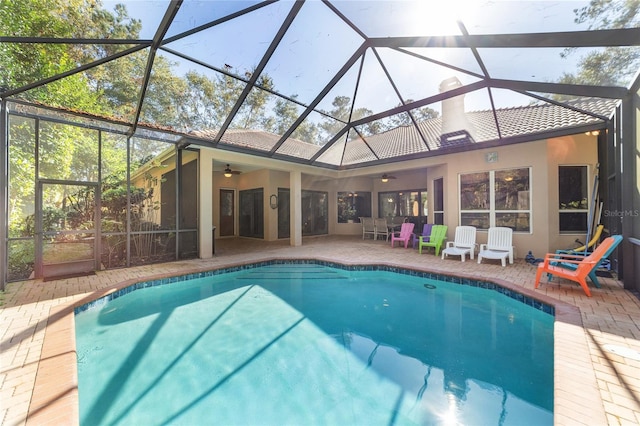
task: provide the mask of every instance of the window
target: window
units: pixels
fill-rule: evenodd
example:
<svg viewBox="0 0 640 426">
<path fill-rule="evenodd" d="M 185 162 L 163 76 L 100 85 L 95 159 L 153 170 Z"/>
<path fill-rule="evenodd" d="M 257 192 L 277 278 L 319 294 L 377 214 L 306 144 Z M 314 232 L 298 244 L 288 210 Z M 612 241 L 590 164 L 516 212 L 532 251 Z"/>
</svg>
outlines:
<svg viewBox="0 0 640 426">
<path fill-rule="evenodd" d="M 444 205 L 443 182 L 443 178 L 438 178 L 433 181 L 434 190 L 433 194 L 434 198 L 433 215 L 433 224 L 444 224 Z"/>
<path fill-rule="evenodd" d="M 483 172 L 481 173 L 476 173 L 460 175 L 460 221 L 461 225 L 470 225 L 482 229 L 488 229 L 490 222 L 490 199 L 489 195 L 490 187 L 490 172 Z"/>
<path fill-rule="evenodd" d="M 371 192 L 338 192 L 337 196 L 338 214 L 338 223 L 359 222 L 359 217 L 371 217 Z"/>
<path fill-rule="evenodd" d="M 389 192 L 380 192 L 378 195 L 379 217 L 390 218 L 400 217 L 401 218 L 408 218 L 408 221 L 414 223 L 417 229 L 422 229 L 422 226 L 427 220 L 428 211 L 427 192 L 426 188 L 419 190 L 409 190 Z"/>
<path fill-rule="evenodd" d="M 301 197 L 302 229 L 302 236 L 319 235 L 328 233 L 328 192 L 301 190 Z"/>
<path fill-rule="evenodd" d="M 530 232 L 530 168 L 527 168 L 495 171 L 494 182 L 495 188 L 493 192 L 495 195 L 495 226 L 509 227 L 515 231 L 524 232 Z"/>
<path fill-rule="evenodd" d="M 530 168 L 521 168 L 465 174 L 460 175 L 460 225 L 470 225 L 482 229 L 487 229 L 492 226 L 501 226 L 508 227 L 517 232 L 530 232 L 531 203 L 530 184 Z"/>
<path fill-rule="evenodd" d="M 302 236 L 304 236 L 328 234 L 328 192 L 301 190 Z M 290 237 L 290 188 L 278 188 L 278 239 Z"/>
<path fill-rule="evenodd" d="M 588 198 L 587 179 L 588 173 L 587 166 L 559 166 L 559 231 L 566 233 L 583 233 L 587 231 L 588 205 Z"/>
</svg>

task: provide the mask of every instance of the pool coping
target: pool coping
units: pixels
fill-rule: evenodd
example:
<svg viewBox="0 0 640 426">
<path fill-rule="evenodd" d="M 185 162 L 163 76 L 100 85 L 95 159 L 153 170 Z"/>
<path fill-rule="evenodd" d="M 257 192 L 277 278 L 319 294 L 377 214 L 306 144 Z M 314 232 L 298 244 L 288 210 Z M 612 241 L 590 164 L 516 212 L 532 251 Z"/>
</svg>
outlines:
<svg viewBox="0 0 640 426">
<path fill-rule="evenodd" d="M 195 267 L 185 269 L 179 272 L 165 273 L 129 279 L 86 294 L 80 298 L 52 308 L 47 322 L 42 351 L 26 423 L 42 425 L 79 424 L 78 382 L 74 316 L 77 308 L 139 283 L 226 270 L 251 265 L 275 263 L 323 263 L 351 268 L 370 266 L 453 277 L 452 272 L 429 268 L 401 266 L 384 262 L 346 262 L 318 257 L 312 258 L 271 257 L 247 262 L 237 262 L 214 267 Z M 489 282 L 553 307 L 555 312 L 554 333 L 554 424 L 574 423 L 582 418 L 584 424 L 607 424 L 603 403 L 589 353 L 588 343 L 579 308 L 499 278 L 483 278 L 456 272 L 455 277 L 466 280 Z M 594 413 L 594 405 L 603 408 Z"/>
</svg>

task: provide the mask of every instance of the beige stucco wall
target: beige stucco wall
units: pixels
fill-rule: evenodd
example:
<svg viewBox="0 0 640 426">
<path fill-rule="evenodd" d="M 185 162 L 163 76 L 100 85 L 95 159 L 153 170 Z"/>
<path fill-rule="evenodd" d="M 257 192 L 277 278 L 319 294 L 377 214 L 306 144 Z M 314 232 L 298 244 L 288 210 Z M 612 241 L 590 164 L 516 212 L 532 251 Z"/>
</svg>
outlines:
<svg viewBox="0 0 640 426">
<path fill-rule="evenodd" d="M 548 194 L 547 198 L 550 204 L 548 212 L 549 234 L 549 246 L 553 249 L 571 247 L 575 246 L 574 242 L 576 238 L 585 241 L 587 234 L 559 234 L 559 226 L 558 202 L 559 198 L 558 189 L 559 185 L 558 178 L 558 165 L 588 165 L 588 188 L 589 206 L 593 200 L 591 200 L 594 178 L 598 172 L 597 143 L 595 136 L 578 135 L 569 137 L 559 138 L 549 140 L 547 154 L 549 180 L 548 181 Z"/>
<path fill-rule="evenodd" d="M 290 177 L 288 172 L 278 171 L 270 171 L 269 180 L 265 189 L 265 206 L 268 211 L 265 215 L 266 220 L 265 229 L 265 239 L 269 241 L 278 240 L 278 209 L 272 209 L 269 205 L 269 199 L 272 194 L 278 195 L 278 188 L 289 188 L 290 184 Z"/>
<path fill-rule="evenodd" d="M 277 233 L 277 215 L 275 225 L 271 225 L 271 210 L 268 204 L 268 196 L 272 193 L 278 193 L 270 191 L 272 186 L 271 179 L 271 171 L 267 169 L 262 169 L 231 176 L 227 178 L 221 172 L 214 172 L 212 177 L 213 181 L 212 190 L 213 208 L 212 213 L 214 226 L 216 226 L 216 237 L 219 237 L 220 215 L 219 207 L 220 205 L 220 189 L 227 189 L 235 191 L 235 207 L 236 209 L 234 223 L 235 234 L 238 235 L 238 192 L 244 190 L 263 188 L 266 199 L 264 206 L 265 228 L 265 240 L 271 240 L 271 234 Z"/>
<path fill-rule="evenodd" d="M 547 141 L 541 141 L 535 142 L 481 150 L 447 156 L 439 159 L 445 163 L 429 170 L 429 187 L 432 193 L 434 179 L 443 177 L 444 183 L 445 224 L 449 226 L 448 237 L 451 241 L 454 237 L 455 227 L 460 224 L 459 209 L 459 194 L 458 183 L 460 174 L 496 170 L 531 167 L 532 218 L 531 223 L 532 233 L 514 233 L 513 241 L 516 248 L 515 257 L 523 257 L 530 249 L 537 257 L 547 252 L 549 242 L 548 209 L 547 195 L 545 190 L 536 190 L 540 188 L 548 188 L 548 168 L 546 153 Z M 486 243 L 487 239 L 487 231 L 479 230 L 477 236 L 477 244 Z M 490 163 L 486 161 L 486 154 L 491 152 L 497 153 L 497 161 Z"/>
<path fill-rule="evenodd" d="M 443 177 L 444 191 L 445 224 L 449 226 L 448 238 L 453 240 L 455 227 L 459 224 L 459 213 L 458 178 L 459 174 L 516 168 L 531 167 L 531 182 L 532 212 L 531 233 L 514 233 L 513 239 L 516 250 L 516 257 L 523 257 L 531 250 L 535 256 L 540 257 L 549 250 L 572 247 L 576 238 L 585 239 L 585 235 L 569 234 L 559 235 L 558 201 L 558 165 L 588 165 L 592 178 L 597 160 L 597 152 L 596 137 L 583 135 L 572 136 L 486 149 L 438 157 L 436 161 L 444 163 L 428 167 L 428 175 L 429 203 L 433 206 L 433 180 Z M 478 243 L 485 243 L 487 239 L 487 231 L 478 231 L 477 238 Z M 488 152 L 497 152 L 497 161 L 492 163 L 485 161 Z M 589 182 L 589 191 L 590 195 L 592 182 Z"/>
<path fill-rule="evenodd" d="M 523 257 L 530 249 L 536 257 L 542 257 L 547 251 L 562 248 L 573 247 L 575 238 L 584 240 L 586 235 L 574 234 L 560 235 L 558 212 L 558 165 L 589 165 L 589 197 L 597 162 L 597 144 L 595 136 L 579 135 L 571 136 L 472 151 L 346 171 L 326 171 L 306 168 L 302 174 L 302 190 L 327 191 L 329 199 L 329 234 L 354 235 L 361 233 L 361 224 L 337 223 L 337 193 L 341 191 L 358 192 L 371 192 L 372 216 L 378 218 L 378 193 L 384 191 L 427 189 L 429 196 L 429 208 L 431 214 L 433 203 L 433 180 L 443 177 L 444 191 L 444 221 L 449 227 L 448 239 L 453 239 L 455 228 L 459 223 L 458 175 L 466 173 L 516 168 L 531 167 L 532 220 L 530 233 L 514 233 L 514 242 L 517 257 Z M 289 170 L 271 169 L 267 159 L 263 169 L 225 178 L 219 173 L 213 175 L 213 224 L 219 225 L 219 188 L 228 188 L 236 191 L 264 187 L 265 240 L 277 240 L 277 210 L 269 207 L 269 196 L 277 193 L 278 188 L 290 188 Z M 383 184 L 379 178 L 382 173 L 398 174 L 398 178 Z M 477 243 L 486 243 L 487 231 L 478 231 Z M 487 162 L 485 155 L 490 152 L 497 152 L 497 162 Z M 290 170 L 297 169 L 298 165 L 290 164 Z"/>
<path fill-rule="evenodd" d="M 150 202 L 157 205 L 167 202 L 161 197 L 162 176 L 174 170 L 176 161 L 175 151 L 172 146 L 166 150 L 160 155 L 141 167 L 137 170 L 132 171 L 131 182 L 132 187 L 144 188 L 146 190 L 153 189 L 153 195 Z M 190 162 L 198 159 L 199 153 L 196 151 L 182 151 L 182 164 L 184 165 Z M 152 213 L 145 216 L 145 220 L 159 224 L 162 222 L 161 209 L 154 209 Z"/>
<path fill-rule="evenodd" d="M 338 219 L 337 206 L 337 193 L 342 191 L 355 192 L 361 192 L 372 191 L 372 183 L 373 179 L 364 177 L 354 177 L 331 179 L 324 176 L 319 176 L 307 173 L 302 175 L 302 188 L 305 190 L 327 192 L 329 201 L 328 208 L 328 228 L 329 234 L 346 235 L 361 233 L 361 225 L 358 223 L 349 224 L 345 223 L 337 223 Z"/>
</svg>

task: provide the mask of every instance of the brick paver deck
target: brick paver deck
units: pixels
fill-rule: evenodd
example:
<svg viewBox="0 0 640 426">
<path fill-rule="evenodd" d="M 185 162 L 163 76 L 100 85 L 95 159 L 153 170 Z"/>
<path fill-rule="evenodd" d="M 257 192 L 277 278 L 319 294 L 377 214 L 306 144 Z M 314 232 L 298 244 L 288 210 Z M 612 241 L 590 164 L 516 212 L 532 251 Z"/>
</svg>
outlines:
<svg viewBox="0 0 640 426">
<path fill-rule="evenodd" d="M 440 259 L 431 253 L 419 255 L 417 250 L 394 248 L 382 241 L 363 240 L 358 237 L 331 236 L 304 239 L 301 247 L 292 247 L 286 242 L 267 242 L 237 239 L 216 241 L 216 254 L 212 259 L 183 261 L 100 272 L 96 275 L 45 282 L 37 280 L 9 284 L 1 300 L 0 318 L 1 344 L 0 373 L 0 419 L 2 425 L 47 424 L 75 424 L 78 420 L 76 357 L 73 333 L 72 306 L 94 299 L 115 287 L 153 276 L 164 276 L 218 268 L 241 263 L 282 258 L 312 258 L 352 264 L 387 264 L 466 276 L 492 279 L 556 306 L 555 341 L 555 395 L 554 418 L 557 425 L 640 425 L 640 303 L 636 295 L 624 290 L 619 282 L 612 278 L 601 278 L 602 289 L 592 288 L 593 296 L 589 299 L 578 285 L 555 278 L 551 285 L 544 280 L 539 289 L 534 290 L 535 268 L 520 259 L 504 268 L 498 262 L 488 260 L 479 265 L 474 261 L 460 262 L 459 258 Z"/>
</svg>

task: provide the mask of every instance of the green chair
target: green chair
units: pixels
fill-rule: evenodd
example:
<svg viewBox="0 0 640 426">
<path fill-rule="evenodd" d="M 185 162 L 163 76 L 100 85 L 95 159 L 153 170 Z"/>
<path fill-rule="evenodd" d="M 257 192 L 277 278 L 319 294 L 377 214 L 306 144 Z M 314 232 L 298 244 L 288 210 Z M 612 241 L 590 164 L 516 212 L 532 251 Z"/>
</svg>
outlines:
<svg viewBox="0 0 640 426">
<path fill-rule="evenodd" d="M 435 250 L 435 255 L 438 256 L 441 248 L 446 238 L 448 226 L 444 225 L 433 225 L 431 231 L 431 235 L 427 237 L 421 236 L 419 238 L 419 252 L 421 255 L 423 247 L 433 247 Z"/>
</svg>

